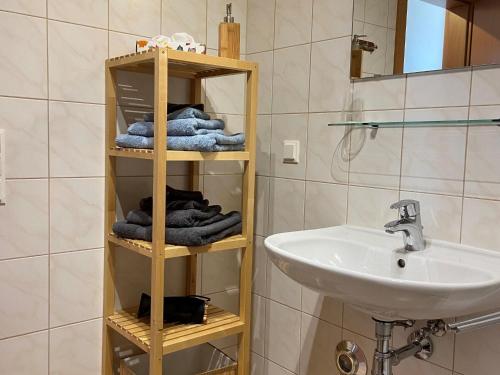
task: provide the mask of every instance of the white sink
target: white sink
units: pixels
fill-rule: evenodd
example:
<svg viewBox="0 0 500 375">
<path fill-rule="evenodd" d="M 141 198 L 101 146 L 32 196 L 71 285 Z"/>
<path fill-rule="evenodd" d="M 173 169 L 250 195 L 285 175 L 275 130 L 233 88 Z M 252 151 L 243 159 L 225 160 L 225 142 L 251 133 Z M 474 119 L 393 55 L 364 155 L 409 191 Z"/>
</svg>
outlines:
<svg viewBox="0 0 500 375">
<path fill-rule="evenodd" d="M 427 247 L 424 251 L 410 252 L 404 250 L 402 236 L 387 234 L 383 231 L 347 226 L 338 226 L 329 228 L 276 234 L 266 238 L 265 245 L 272 261 L 280 270 L 299 283 L 350 304 L 382 320 L 413 319 L 435 319 L 459 316 L 500 307 L 500 252 L 471 247 L 447 242 L 427 239 Z M 405 266 L 397 265 L 403 261 Z"/>
</svg>

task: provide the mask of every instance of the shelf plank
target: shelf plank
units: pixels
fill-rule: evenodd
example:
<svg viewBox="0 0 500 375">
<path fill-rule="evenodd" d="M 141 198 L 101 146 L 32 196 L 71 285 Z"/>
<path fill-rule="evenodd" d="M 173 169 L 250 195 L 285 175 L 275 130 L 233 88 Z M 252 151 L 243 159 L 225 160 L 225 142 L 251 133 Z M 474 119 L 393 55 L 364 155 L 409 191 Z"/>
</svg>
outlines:
<svg viewBox="0 0 500 375">
<path fill-rule="evenodd" d="M 207 253 L 231 250 L 242 248 L 248 245 L 246 238 L 241 235 L 236 235 L 208 245 L 193 247 L 169 245 L 165 245 L 165 259 L 189 256 L 203 253 Z M 112 233 L 113 234 L 108 235 L 108 240 L 114 244 L 148 257 L 152 257 L 152 246 L 151 242 L 121 238 Z"/>
<path fill-rule="evenodd" d="M 238 316 L 217 307 L 210 305 L 208 309 L 207 324 L 174 324 L 166 325 L 163 331 L 163 355 L 198 345 L 242 332 L 245 325 Z M 151 339 L 149 319 L 137 319 L 135 311 L 129 310 L 115 313 L 106 318 L 106 324 L 145 352 L 149 352 L 151 347 Z"/>
<path fill-rule="evenodd" d="M 253 62 L 195 53 L 179 51 L 166 48 L 167 54 L 169 75 L 194 79 L 204 78 L 244 73 L 252 71 L 257 66 Z M 134 53 L 123 56 L 114 57 L 107 60 L 107 65 L 111 68 L 123 70 L 147 72 L 154 73 L 154 53 L 156 49 L 151 49 L 146 52 Z"/>
<path fill-rule="evenodd" d="M 211 160 L 220 161 L 248 161 L 250 157 L 250 153 L 246 151 L 224 152 L 209 152 L 187 151 L 172 151 L 166 150 L 167 156 L 167 161 L 213 161 Z M 154 151 L 150 149 L 139 149 L 115 147 L 109 150 L 109 155 L 118 157 L 133 158 L 152 160 L 154 159 Z"/>
</svg>

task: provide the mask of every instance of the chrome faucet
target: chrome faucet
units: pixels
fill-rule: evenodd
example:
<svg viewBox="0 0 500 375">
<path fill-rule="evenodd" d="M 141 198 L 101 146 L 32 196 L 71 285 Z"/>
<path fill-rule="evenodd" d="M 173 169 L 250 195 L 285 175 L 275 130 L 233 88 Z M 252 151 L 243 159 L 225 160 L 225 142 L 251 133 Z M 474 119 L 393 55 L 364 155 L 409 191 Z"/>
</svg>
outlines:
<svg viewBox="0 0 500 375">
<path fill-rule="evenodd" d="M 423 234 L 423 227 L 421 223 L 420 204 L 417 200 L 402 200 L 392 204 L 390 208 L 399 210 L 399 219 L 385 224 L 385 231 L 388 233 L 393 234 L 397 232 L 402 232 L 406 250 L 413 251 L 425 250 L 425 242 Z"/>
</svg>

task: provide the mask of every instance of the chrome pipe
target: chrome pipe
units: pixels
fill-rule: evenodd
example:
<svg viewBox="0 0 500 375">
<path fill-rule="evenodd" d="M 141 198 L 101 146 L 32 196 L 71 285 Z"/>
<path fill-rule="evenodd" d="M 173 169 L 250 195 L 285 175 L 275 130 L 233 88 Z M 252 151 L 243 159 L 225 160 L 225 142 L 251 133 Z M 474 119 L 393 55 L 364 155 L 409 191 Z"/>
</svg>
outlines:
<svg viewBox="0 0 500 375">
<path fill-rule="evenodd" d="M 490 314 L 474 318 L 459 322 L 454 323 L 450 323 L 446 325 L 446 330 L 451 331 L 457 333 L 462 333 L 498 324 L 500 324 L 500 312 L 496 312 Z"/>
</svg>

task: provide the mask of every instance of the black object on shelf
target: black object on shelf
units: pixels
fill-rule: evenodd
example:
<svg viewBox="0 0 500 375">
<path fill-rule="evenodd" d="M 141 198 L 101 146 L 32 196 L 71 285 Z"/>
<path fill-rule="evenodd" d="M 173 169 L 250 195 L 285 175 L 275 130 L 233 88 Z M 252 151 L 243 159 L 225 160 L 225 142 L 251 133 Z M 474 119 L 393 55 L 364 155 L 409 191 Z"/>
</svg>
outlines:
<svg viewBox="0 0 500 375">
<path fill-rule="evenodd" d="M 163 312 L 165 323 L 198 324 L 206 323 L 207 317 L 208 302 L 209 302 L 211 298 L 195 295 L 187 296 L 164 297 L 164 310 Z M 151 298 L 148 294 L 142 293 L 137 316 L 139 318 L 149 317 L 151 312 Z"/>
</svg>

